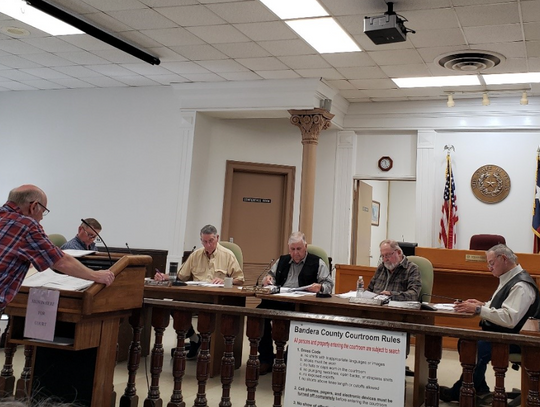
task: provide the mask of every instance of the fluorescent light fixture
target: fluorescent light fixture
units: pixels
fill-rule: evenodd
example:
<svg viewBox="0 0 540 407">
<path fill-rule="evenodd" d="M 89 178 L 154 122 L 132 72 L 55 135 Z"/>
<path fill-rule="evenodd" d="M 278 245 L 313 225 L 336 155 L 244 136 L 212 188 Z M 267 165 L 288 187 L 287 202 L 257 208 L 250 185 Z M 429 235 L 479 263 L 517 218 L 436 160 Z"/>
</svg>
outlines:
<svg viewBox="0 0 540 407">
<path fill-rule="evenodd" d="M 58 5 L 53 4 L 50 0 L 25 0 L 29 5 L 41 11 L 81 30 L 85 33 L 118 49 L 144 61 L 153 65 L 160 65 L 160 60 L 155 56 L 150 54 L 144 50 L 112 33 L 106 31 L 83 17 L 77 15 L 71 11 L 64 8 Z M 4 1 L 0 0 L 0 3 Z"/>
<path fill-rule="evenodd" d="M 323 7 L 319 4 L 317 0 L 260 0 L 265 5 L 280 18 L 284 20 L 290 19 L 305 18 L 320 17 L 329 15 Z"/>
<path fill-rule="evenodd" d="M 59 35 L 63 35 L 84 34 L 80 30 L 26 4 L 26 2 L 22 0 L 0 0 L 0 12 L 22 22 L 54 36 Z"/>
<path fill-rule="evenodd" d="M 328 18 L 305 19 L 284 21 L 314 48 L 320 53 L 356 52 L 361 51 L 359 47 L 337 23 L 333 18 L 327 17 Z"/>
<path fill-rule="evenodd" d="M 482 101 L 482 105 L 485 106 L 489 106 L 490 104 L 490 100 L 487 92 L 484 92 L 483 94 Z"/>
<path fill-rule="evenodd" d="M 490 85 L 501 84 L 510 84 L 533 83 L 540 83 L 540 72 L 532 72 L 530 73 L 520 73 L 504 74 L 500 74 L 484 75 L 482 76 L 486 84 Z"/>
<path fill-rule="evenodd" d="M 464 86 L 468 86 L 481 85 L 481 84 L 477 75 L 461 75 L 457 76 L 450 76 L 428 77 L 398 78 L 391 78 L 397 86 L 401 88 L 409 88 L 432 87 L 441 87 Z"/>
</svg>

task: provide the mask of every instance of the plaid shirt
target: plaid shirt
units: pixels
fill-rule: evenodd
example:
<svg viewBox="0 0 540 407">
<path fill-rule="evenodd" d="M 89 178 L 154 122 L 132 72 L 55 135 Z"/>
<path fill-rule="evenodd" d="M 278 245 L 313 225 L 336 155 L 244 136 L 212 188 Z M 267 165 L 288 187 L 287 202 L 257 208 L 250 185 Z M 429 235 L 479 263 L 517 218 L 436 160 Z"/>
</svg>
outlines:
<svg viewBox="0 0 540 407">
<path fill-rule="evenodd" d="M 0 210 L 0 310 L 4 309 L 17 293 L 31 263 L 37 270 L 42 271 L 50 267 L 63 257 L 63 253 L 49 240 L 42 227 L 37 221 L 29 217 L 22 215 L 20 208 L 12 202 L 7 202 Z"/>
<path fill-rule="evenodd" d="M 391 291 L 391 300 L 398 301 L 418 301 L 421 289 L 421 277 L 417 265 L 411 262 L 405 257 L 404 257 L 400 264 L 391 273 L 382 263 L 377 269 L 374 276 L 371 280 L 367 290 L 375 293 L 379 293 L 383 291 Z"/>
</svg>

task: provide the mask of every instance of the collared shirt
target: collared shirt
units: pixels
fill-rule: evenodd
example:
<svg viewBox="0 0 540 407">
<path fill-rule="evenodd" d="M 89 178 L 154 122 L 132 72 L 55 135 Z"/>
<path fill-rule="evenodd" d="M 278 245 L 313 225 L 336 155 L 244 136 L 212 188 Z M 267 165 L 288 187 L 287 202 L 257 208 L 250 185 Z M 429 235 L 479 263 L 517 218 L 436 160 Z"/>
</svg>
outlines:
<svg viewBox="0 0 540 407">
<path fill-rule="evenodd" d="M 514 328 L 520 320 L 524 317 L 529 308 L 535 302 L 535 294 L 534 290 L 528 283 L 522 282 L 518 282 L 511 288 L 510 292 L 500 308 L 490 308 L 491 299 L 482 306 L 480 314 L 481 318 L 486 320 L 494 324 L 507 328 Z M 497 292 L 515 276 L 523 271 L 522 267 L 518 265 L 499 277 L 499 284 L 491 298 L 494 298 Z"/>
<path fill-rule="evenodd" d="M 220 278 L 231 277 L 235 280 L 244 281 L 244 275 L 236 258 L 232 251 L 222 246 L 218 243 L 216 249 L 209 257 L 206 255 L 204 247 L 193 252 L 179 270 L 178 275 L 178 279 L 185 281 L 191 280 L 196 281 L 202 281 L 211 282 L 215 277 Z"/>
<path fill-rule="evenodd" d="M 61 248 L 63 250 L 67 249 L 74 250 L 97 250 L 95 242 L 92 242 L 87 248 L 85 244 L 80 240 L 78 236 L 75 236 L 74 238 L 67 242 L 62 245 Z"/>
<path fill-rule="evenodd" d="M 39 272 L 49 268 L 63 257 L 63 252 L 49 240 L 42 227 L 37 221 L 30 217 L 23 215 L 19 207 L 12 202 L 7 202 L 0 210 L 0 309 L 4 308 L 13 298 L 19 290 L 21 284 L 31 263 Z"/>
<path fill-rule="evenodd" d="M 409 261 L 405 256 L 402 260 L 391 273 L 383 264 L 379 265 L 367 289 L 367 290 L 375 293 L 379 293 L 383 291 L 391 291 L 391 300 L 398 301 L 418 301 L 421 289 L 421 278 L 419 270 L 416 264 Z"/>
<path fill-rule="evenodd" d="M 332 293 L 334 283 L 328 268 L 323 260 L 319 258 L 319 265 L 317 275 L 317 283 L 322 284 L 321 292 L 327 294 Z M 285 282 L 282 287 L 289 288 L 298 288 L 298 277 L 304 265 L 307 256 L 307 252 L 306 255 L 299 263 L 295 263 L 291 257 L 290 263 L 291 265 Z M 276 272 L 279 261 L 276 261 L 272 266 L 268 273 L 272 278 L 275 283 Z"/>
</svg>

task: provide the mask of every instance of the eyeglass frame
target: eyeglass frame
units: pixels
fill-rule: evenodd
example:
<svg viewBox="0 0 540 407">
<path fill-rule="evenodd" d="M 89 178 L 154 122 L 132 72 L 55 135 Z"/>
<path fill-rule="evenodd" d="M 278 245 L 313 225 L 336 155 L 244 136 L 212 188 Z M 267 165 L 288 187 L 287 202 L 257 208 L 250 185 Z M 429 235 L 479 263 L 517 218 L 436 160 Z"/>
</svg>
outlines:
<svg viewBox="0 0 540 407">
<path fill-rule="evenodd" d="M 384 254 L 385 255 L 381 254 L 380 253 L 380 258 L 384 260 L 384 259 L 388 259 L 392 257 L 398 250 L 396 249 L 394 250 L 390 253 Z"/>
<path fill-rule="evenodd" d="M 42 215 L 43 216 L 45 216 L 50 213 L 50 210 L 48 208 L 38 201 L 31 201 L 30 204 L 35 203 L 36 203 L 43 208 Z"/>
<path fill-rule="evenodd" d="M 82 227 L 83 231 L 87 234 L 87 236 L 90 240 L 94 240 L 99 239 L 99 237 L 96 233 L 96 235 L 91 234 L 87 231 L 85 227 Z"/>
</svg>

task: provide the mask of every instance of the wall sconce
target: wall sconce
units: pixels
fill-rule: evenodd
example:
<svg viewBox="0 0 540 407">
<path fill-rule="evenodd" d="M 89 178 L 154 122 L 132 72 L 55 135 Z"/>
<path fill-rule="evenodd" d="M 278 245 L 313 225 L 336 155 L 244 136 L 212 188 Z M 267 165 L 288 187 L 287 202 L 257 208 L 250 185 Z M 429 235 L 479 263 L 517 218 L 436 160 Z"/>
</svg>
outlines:
<svg viewBox="0 0 540 407">
<path fill-rule="evenodd" d="M 450 108 L 455 106 L 455 103 L 453 98 L 453 94 L 449 94 L 448 97 L 447 106 Z"/>
<path fill-rule="evenodd" d="M 483 94 L 482 101 L 482 105 L 485 106 L 489 106 L 490 104 L 490 100 L 488 96 L 487 92 L 484 92 Z"/>
<path fill-rule="evenodd" d="M 525 90 L 522 94 L 522 98 L 520 100 L 520 104 L 523 105 L 528 105 L 528 102 L 527 93 Z"/>
</svg>

